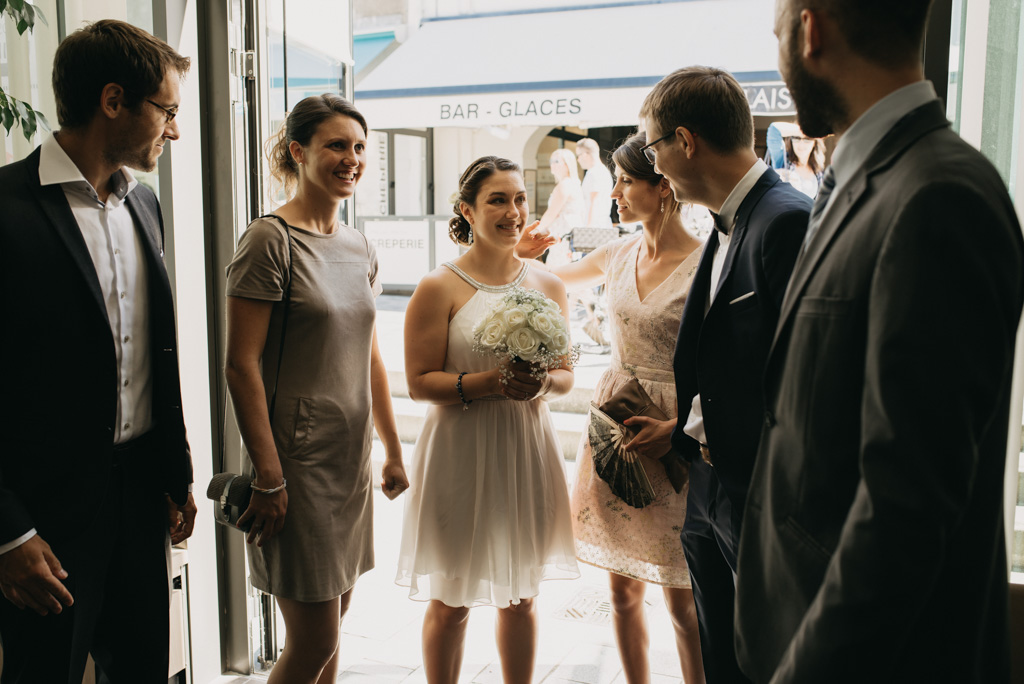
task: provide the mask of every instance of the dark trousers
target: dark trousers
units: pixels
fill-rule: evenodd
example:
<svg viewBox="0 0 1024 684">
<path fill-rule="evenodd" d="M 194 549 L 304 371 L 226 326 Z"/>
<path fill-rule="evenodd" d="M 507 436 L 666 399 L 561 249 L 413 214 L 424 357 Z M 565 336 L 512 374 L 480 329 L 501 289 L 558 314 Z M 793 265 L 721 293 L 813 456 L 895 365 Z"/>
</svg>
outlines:
<svg viewBox="0 0 1024 684">
<path fill-rule="evenodd" d="M 686 517 L 681 536 L 690 575 L 699 624 L 699 632 L 705 676 L 708 684 L 749 684 L 749 680 L 740 671 L 735 654 L 734 635 L 735 574 L 743 505 L 735 506 L 721 485 L 713 468 L 696 458 L 690 468 Z"/>
<path fill-rule="evenodd" d="M 94 516 L 85 532 L 73 539 L 62 539 L 57 531 L 41 534 L 70 576 L 64 582 L 75 600 L 58 615 L 41 616 L 28 609 L 22 611 L 0 596 L 0 642 L 4 648 L 1 684 L 82 684 L 87 657 L 91 653 L 100 671 L 101 680 L 113 684 L 165 684 L 168 680 L 169 622 L 169 541 L 164 494 L 146 489 L 153 479 L 137 476 L 140 471 L 136 464 L 152 458 L 141 438 L 118 450 L 106 492 L 97 492 L 97 511 L 80 511 L 81 516 Z"/>
</svg>

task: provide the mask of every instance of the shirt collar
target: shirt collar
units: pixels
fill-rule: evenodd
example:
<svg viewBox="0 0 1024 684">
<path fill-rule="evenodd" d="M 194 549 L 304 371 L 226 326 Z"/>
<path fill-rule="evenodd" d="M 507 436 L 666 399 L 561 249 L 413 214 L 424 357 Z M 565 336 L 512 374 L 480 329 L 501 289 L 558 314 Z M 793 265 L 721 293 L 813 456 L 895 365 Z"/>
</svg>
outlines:
<svg viewBox="0 0 1024 684">
<path fill-rule="evenodd" d="M 90 183 L 85 178 L 77 166 L 56 140 L 56 136 L 52 133 L 44 138 L 40 151 L 39 177 L 41 186 L 54 185 L 67 185 L 74 189 L 85 190 L 95 197 L 97 193 Z M 111 177 L 111 192 L 120 202 L 134 189 L 138 182 L 127 168 L 123 167 Z"/>
<path fill-rule="evenodd" d="M 735 225 L 739 209 L 743 201 L 759 179 L 768 168 L 762 160 L 758 159 L 751 167 L 733 189 L 720 208 L 719 214 L 721 224 L 726 231 L 731 233 Z"/>
<path fill-rule="evenodd" d="M 933 85 L 930 81 L 919 81 L 896 90 L 877 102 L 856 120 L 841 137 L 833 153 L 832 162 L 837 186 L 844 185 L 868 159 L 877 145 L 896 124 L 899 120 L 912 111 L 937 98 Z"/>
</svg>

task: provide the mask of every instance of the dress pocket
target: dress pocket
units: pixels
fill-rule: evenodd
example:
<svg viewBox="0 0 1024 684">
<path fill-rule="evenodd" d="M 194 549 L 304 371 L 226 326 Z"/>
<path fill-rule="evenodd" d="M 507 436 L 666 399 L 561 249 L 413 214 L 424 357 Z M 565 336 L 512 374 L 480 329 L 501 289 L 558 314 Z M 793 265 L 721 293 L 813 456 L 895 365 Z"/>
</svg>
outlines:
<svg viewBox="0 0 1024 684">
<path fill-rule="evenodd" d="M 300 397 L 297 401 L 296 405 L 292 436 L 288 456 L 292 458 L 300 458 L 311 441 L 311 436 L 314 429 L 315 415 L 315 407 L 312 399 Z"/>
</svg>

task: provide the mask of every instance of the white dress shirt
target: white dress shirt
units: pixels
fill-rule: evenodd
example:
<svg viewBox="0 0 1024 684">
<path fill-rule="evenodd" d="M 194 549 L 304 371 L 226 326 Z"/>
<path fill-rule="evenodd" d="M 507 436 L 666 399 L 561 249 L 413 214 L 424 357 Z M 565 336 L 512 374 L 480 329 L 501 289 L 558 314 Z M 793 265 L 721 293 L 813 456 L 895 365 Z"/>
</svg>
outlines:
<svg viewBox="0 0 1024 684">
<path fill-rule="evenodd" d="M 148 271 L 141 241 L 124 198 L 137 186 L 137 180 L 124 167 L 111 177 L 112 188 L 106 202 L 101 202 L 96 192 L 51 133 L 41 144 L 39 171 L 40 184 L 44 186 L 60 184 L 87 246 L 98 279 L 113 340 L 118 373 L 118 392 L 114 444 L 123 443 L 148 431 L 152 424 L 152 383 L 148 281 Z M 17 539 L 0 546 L 0 555 L 29 540 L 37 532 L 33 529 Z"/>
<path fill-rule="evenodd" d="M 705 316 L 717 294 L 724 263 L 731 247 L 731 238 L 741 204 L 767 169 L 767 165 L 760 158 L 751 167 L 728 195 L 719 212 L 719 222 L 723 229 L 718 232 L 718 241 L 713 256 L 711 276 L 707 299 L 705 303 Z M 699 393 L 692 398 L 690 411 L 682 431 L 702 444 L 707 444 L 703 423 L 702 411 Z"/>
</svg>

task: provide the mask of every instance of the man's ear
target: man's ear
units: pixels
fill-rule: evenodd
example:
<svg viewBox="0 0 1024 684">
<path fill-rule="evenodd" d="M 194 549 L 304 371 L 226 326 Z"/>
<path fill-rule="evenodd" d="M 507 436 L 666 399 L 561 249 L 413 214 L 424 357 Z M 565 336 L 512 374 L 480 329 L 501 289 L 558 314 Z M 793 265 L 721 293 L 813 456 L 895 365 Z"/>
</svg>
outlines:
<svg viewBox="0 0 1024 684">
<path fill-rule="evenodd" d="M 822 20 L 820 11 L 808 9 L 802 9 L 800 17 L 801 26 L 800 37 L 801 42 L 800 49 L 801 54 L 805 59 L 818 56 L 821 50 L 822 38 Z"/>
<path fill-rule="evenodd" d="M 676 141 L 682 145 L 684 153 L 688 160 L 692 158 L 696 152 L 696 136 L 686 127 L 680 126 L 676 128 Z"/>
<path fill-rule="evenodd" d="M 114 83 L 108 83 L 103 88 L 100 95 L 99 108 L 103 115 L 110 119 L 116 119 L 125 108 L 124 98 L 125 92 L 121 85 Z"/>
</svg>

